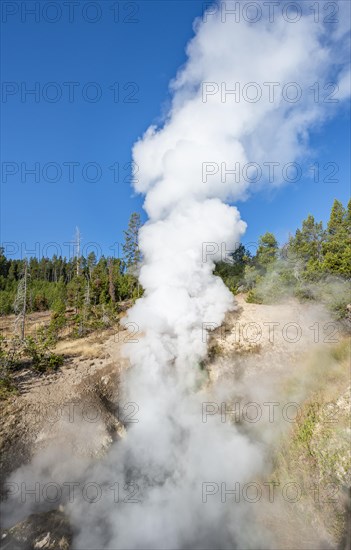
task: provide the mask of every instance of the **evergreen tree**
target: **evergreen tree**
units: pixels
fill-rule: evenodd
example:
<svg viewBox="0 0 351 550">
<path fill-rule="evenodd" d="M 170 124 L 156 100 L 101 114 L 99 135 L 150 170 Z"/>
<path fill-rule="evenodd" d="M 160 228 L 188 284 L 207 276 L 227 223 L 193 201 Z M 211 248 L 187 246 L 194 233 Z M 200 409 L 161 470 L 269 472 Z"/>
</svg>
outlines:
<svg viewBox="0 0 351 550">
<path fill-rule="evenodd" d="M 278 243 L 274 235 L 270 232 L 266 232 L 265 234 L 261 236 L 259 240 L 259 244 L 256 255 L 255 260 L 256 266 L 257 264 L 259 268 L 263 268 L 265 270 L 276 260 L 278 253 Z"/>
<path fill-rule="evenodd" d="M 301 276 L 306 279 L 314 279 L 320 277 L 322 268 L 323 254 L 323 244 L 326 238 L 326 232 L 324 231 L 322 222 L 316 222 L 311 214 L 302 222 L 302 228 L 297 230 L 294 237 L 290 238 L 288 245 L 288 253 L 290 259 L 295 258 L 295 269 L 297 278 Z"/>
<path fill-rule="evenodd" d="M 347 206 L 346 219 L 346 228 L 349 236 L 351 237 L 351 199 L 350 199 Z"/>
<path fill-rule="evenodd" d="M 328 236 L 333 236 L 340 232 L 340 229 L 345 225 L 346 219 L 346 212 L 341 202 L 336 199 L 335 198 L 332 208 L 329 221 L 327 227 L 327 232 Z"/>
<path fill-rule="evenodd" d="M 139 241 L 138 236 L 141 225 L 140 215 L 135 212 L 131 214 L 129 221 L 128 228 L 124 233 L 125 241 L 123 247 L 124 258 L 128 271 L 134 275 L 136 275 L 141 259 L 141 255 L 139 247 Z"/>
<path fill-rule="evenodd" d="M 327 228 L 327 237 L 323 247 L 323 271 L 327 273 L 336 274 L 349 277 L 351 276 L 351 254 L 350 231 L 350 213 L 351 209 L 350 200 L 347 211 L 339 201 L 335 199 L 331 212 Z"/>
<path fill-rule="evenodd" d="M 127 270 L 127 276 L 129 285 L 129 289 L 128 293 L 132 298 L 139 297 L 140 293 L 140 288 L 138 278 L 137 280 L 139 268 L 141 260 L 141 255 L 139 247 L 139 232 L 141 225 L 140 215 L 135 212 L 131 214 L 127 230 L 124 231 L 125 241 L 123 245 L 124 260 Z"/>
<path fill-rule="evenodd" d="M 8 273 L 8 262 L 5 255 L 4 254 L 4 248 L 2 247 L 0 247 L 0 277 L 6 277 Z"/>
</svg>

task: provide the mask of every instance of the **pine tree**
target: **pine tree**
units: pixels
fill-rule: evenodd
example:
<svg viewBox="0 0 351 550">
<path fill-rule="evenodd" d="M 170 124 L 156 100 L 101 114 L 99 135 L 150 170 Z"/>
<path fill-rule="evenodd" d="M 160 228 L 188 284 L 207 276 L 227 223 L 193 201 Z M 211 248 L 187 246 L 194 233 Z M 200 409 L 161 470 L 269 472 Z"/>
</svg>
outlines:
<svg viewBox="0 0 351 550">
<path fill-rule="evenodd" d="M 312 215 L 308 215 L 308 217 L 303 221 L 301 229 L 297 229 L 295 236 L 290 239 L 289 243 L 289 247 L 295 256 L 297 261 L 301 261 L 305 271 L 304 275 L 313 278 L 321 269 L 321 263 L 323 259 L 323 246 L 326 236 L 322 222 L 316 222 Z"/>
<path fill-rule="evenodd" d="M 4 254 L 5 249 L 2 247 L 0 247 L 0 276 L 5 277 L 7 276 L 8 272 L 8 262 Z"/>
<path fill-rule="evenodd" d="M 93 250 L 92 252 L 90 252 L 86 260 L 87 276 L 88 274 L 89 279 L 91 279 L 92 278 L 92 274 L 97 262 L 96 255 Z"/>
<path fill-rule="evenodd" d="M 346 219 L 346 212 L 341 202 L 336 199 L 335 198 L 332 208 L 329 221 L 327 227 L 327 232 L 329 236 L 332 236 L 339 232 L 341 228 L 345 223 Z"/>
<path fill-rule="evenodd" d="M 128 228 L 124 233 L 125 241 L 123 245 L 123 249 L 124 257 L 127 268 L 131 273 L 135 275 L 137 271 L 141 259 L 141 255 L 139 247 L 139 232 L 141 225 L 140 215 L 135 212 L 131 214 L 129 221 Z"/>
<path fill-rule="evenodd" d="M 350 216 L 351 206 L 349 202 L 347 211 L 343 206 L 340 201 L 335 200 L 333 204 L 327 228 L 327 238 L 323 248 L 324 259 L 323 262 L 323 270 L 328 273 L 351 277 L 351 254 L 350 231 Z"/>
<path fill-rule="evenodd" d="M 135 291 L 138 298 L 140 294 L 140 288 L 138 278 L 138 272 L 141 259 L 141 255 L 139 247 L 139 231 L 141 226 L 140 215 L 135 212 L 131 214 L 127 230 L 124 232 L 125 240 L 123 247 L 124 258 L 127 269 L 127 277 L 129 277 L 129 291 L 130 297 L 135 297 Z"/>
<path fill-rule="evenodd" d="M 265 269 L 276 260 L 278 252 L 278 243 L 274 235 L 270 232 L 266 232 L 265 234 L 261 236 L 259 240 L 259 244 L 256 255 L 255 260 L 256 264 L 261 268 Z"/>
<path fill-rule="evenodd" d="M 349 235 L 350 237 L 351 235 L 351 199 L 350 199 L 347 206 L 346 221 L 346 228 Z"/>
</svg>

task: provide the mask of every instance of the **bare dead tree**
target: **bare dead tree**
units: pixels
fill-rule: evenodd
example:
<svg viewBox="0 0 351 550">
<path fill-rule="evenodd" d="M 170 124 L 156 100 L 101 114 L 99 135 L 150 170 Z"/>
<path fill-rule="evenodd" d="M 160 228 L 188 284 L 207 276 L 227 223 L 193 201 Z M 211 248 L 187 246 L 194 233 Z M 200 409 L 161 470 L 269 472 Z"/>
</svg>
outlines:
<svg viewBox="0 0 351 550">
<path fill-rule="evenodd" d="M 21 277 L 18 283 L 17 292 L 14 304 L 14 310 L 16 315 L 14 327 L 14 331 L 16 335 L 20 335 L 21 340 L 23 341 L 25 336 L 25 329 L 26 315 L 27 303 L 28 281 L 29 274 L 28 271 L 28 263 L 26 258 L 24 264 L 23 272 Z"/>
<path fill-rule="evenodd" d="M 75 236 L 76 257 L 77 259 L 76 270 L 77 278 L 80 274 L 80 270 L 81 260 L 80 256 L 81 240 L 81 235 L 80 231 L 78 227 L 76 227 Z"/>
</svg>

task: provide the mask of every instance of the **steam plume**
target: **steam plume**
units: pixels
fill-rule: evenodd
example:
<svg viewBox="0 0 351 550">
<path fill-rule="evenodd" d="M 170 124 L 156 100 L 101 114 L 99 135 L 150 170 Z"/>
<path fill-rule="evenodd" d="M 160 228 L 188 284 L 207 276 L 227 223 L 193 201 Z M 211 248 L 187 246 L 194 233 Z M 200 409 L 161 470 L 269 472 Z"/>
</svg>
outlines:
<svg viewBox="0 0 351 550">
<path fill-rule="evenodd" d="M 132 366 L 124 380 L 125 399 L 138 403 L 138 422 L 129 429 L 124 440 L 114 445 L 104 460 L 87 468 L 83 476 L 106 486 L 118 482 L 122 488 L 127 482 L 137 483 L 139 504 L 116 504 L 106 497 L 92 506 L 82 500 L 69 505 L 72 519 L 79 530 L 75 543 L 77 548 L 256 548 L 262 546 L 262 535 L 252 527 L 244 503 L 232 509 L 217 502 L 202 503 L 202 482 L 245 483 L 263 469 L 265 450 L 229 424 L 208 425 L 201 422 L 201 401 L 206 400 L 206 387 L 203 373 L 199 367 L 206 354 L 206 340 L 203 336 L 203 323 L 221 324 L 226 312 L 235 306 L 232 295 L 219 278 L 213 276 L 214 261 L 220 258 L 218 249 L 203 262 L 203 243 L 225 243 L 230 250 L 240 241 L 246 227 L 236 207 L 224 204 L 246 198 L 254 188 L 246 179 L 216 169 L 224 164 L 228 170 L 238 163 L 241 167 L 249 163 L 278 162 L 282 165 L 305 157 L 308 151 L 308 131 L 326 119 L 335 107 L 315 101 L 307 89 L 315 83 L 338 82 L 340 99 L 347 96 L 347 72 L 343 55 L 346 50 L 345 3 L 340 3 L 340 24 L 327 27 L 306 14 L 293 25 L 277 14 L 273 24 L 264 18 L 253 24 L 241 20 L 239 25 L 230 16 L 222 23 L 220 9 L 211 8 L 206 16 L 194 24 L 195 35 L 187 47 L 188 59 L 171 84 L 173 100 L 163 127 L 151 126 L 134 146 L 133 157 L 139 169 L 135 190 L 145 195 L 145 209 L 150 219 L 140 232 L 140 247 L 144 258 L 139 279 L 146 292 L 127 315 L 126 322 L 137 323 L 142 336 L 126 350 Z M 222 94 L 236 86 L 238 91 L 254 81 L 262 91 L 262 97 L 256 102 L 244 100 L 240 90 L 238 102 L 232 94 Z M 296 103 L 284 101 L 280 93 L 285 83 L 297 82 L 303 95 Z M 204 163 L 212 163 L 212 173 L 204 177 Z M 267 83 L 278 83 L 272 100 Z M 38 461 L 31 466 L 44 475 Z M 65 475 L 56 471 L 56 480 Z M 273 186 L 283 182 L 275 178 Z"/>
</svg>

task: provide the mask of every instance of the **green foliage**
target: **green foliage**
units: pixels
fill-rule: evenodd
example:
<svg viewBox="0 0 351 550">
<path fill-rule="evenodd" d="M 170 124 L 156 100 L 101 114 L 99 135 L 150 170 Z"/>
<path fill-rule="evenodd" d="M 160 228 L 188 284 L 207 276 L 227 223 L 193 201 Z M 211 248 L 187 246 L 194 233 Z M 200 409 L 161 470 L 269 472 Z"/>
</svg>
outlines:
<svg viewBox="0 0 351 550">
<path fill-rule="evenodd" d="M 50 323 L 47 329 L 49 337 L 52 339 L 57 340 L 62 329 L 66 326 L 67 322 L 66 318 L 65 313 L 66 308 L 64 302 L 60 303 L 57 303 L 51 317 Z"/>
<path fill-rule="evenodd" d="M 6 339 L 0 336 L 0 399 L 3 399 L 18 391 L 13 381 L 13 371 L 18 369 L 24 365 L 29 365 L 39 372 L 44 372 L 58 369 L 63 363 L 63 356 L 57 354 L 52 351 L 56 339 L 47 328 L 42 328 L 38 330 L 36 337 L 30 336 L 22 340 L 17 337 Z"/>
<path fill-rule="evenodd" d="M 255 259 L 255 263 L 258 268 L 262 270 L 266 270 L 277 258 L 278 250 L 278 243 L 275 237 L 272 233 L 267 232 L 262 236 L 260 237 L 259 244 L 256 255 Z"/>
<path fill-rule="evenodd" d="M 10 339 L 7 339 L 0 335 L 0 376 L 4 376 L 12 371 L 17 365 L 21 357 L 23 349 L 23 344 L 21 340 L 17 336 Z"/>
<path fill-rule="evenodd" d="M 45 372 L 51 370 L 57 370 L 63 363 L 63 356 L 55 354 L 51 350 L 54 343 L 54 339 L 52 335 L 48 334 L 46 330 L 39 330 L 36 340 L 32 336 L 25 338 L 24 354 L 28 356 L 34 369 L 40 372 Z"/>
<path fill-rule="evenodd" d="M 124 259 L 101 257 L 98 261 L 94 252 L 89 253 L 87 258 L 79 257 L 79 269 L 77 270 L 78 260 L 76 256 L 70 259 L 54 256 L 50 258 L 30 258 L 28 262 L 28 288 L 26 298 L 26 312 L 51 310 L 55 312 L 61 308 L 61 317 L 55 319 L 58 325 L 63 325 L 63 315 L 67 308 L 73 309 L 77 315 L 89 316 L 91 307 L 117 303 L 125 300 L 138 298 L 143 294 L 137 278 L 140 261 L 140 252 L 138 244 L 138 235 L 140 227 L 140 216 L 134 212 L 130 219 L 128 228 L 125 232 L 125 243 L 123 247 Z M 0 247 L 0 315 L 6 315 L 14 312 L 14 303 L 24 266 L 25 260 L 13 259 L 7 259 L 4 254 L 4 249 Z"/>
<path fill-rule="evenodd" d="M 13 313 L 13 306 L 15 299 L 15 295 L 16 295 L 15 291 L 8 288 L 8 289 L 0 291 L 0 314 L 3 315 L 7 315 Z"/>
<path fill-rule="evenodd" d="M 4 400 L 17 393 L 17 389 L 15 383 L 13 382 L 12 371 L 16 368 L 21 356 L 22 350 L 21 342 L 17 337 L 12 339 L 11 341 L 6 340 L 3 336 L 0 336 L 0 400 Z"/>
<path fill-rule="evenodd" d="M 255 286 L 256 286 L 258 282 L 261 278 L 259 272 L 254 265 L 246 265 L 244 270 L 244 274 L 245 286 L 249 291 Z"/>
<path fill-rule="evenodd" d="M 10 396 L 15 395 L 19 392 L 18 391 L 12 380 L 9 376 L 5 377 L 0 376 L 0 401 L 3 401 L 9 398 Z"/>
<path fill-rule="evenodd" d="M 349 280 L 338 277 L 328 276 L 315 283 L 312 287 L 313 298 L 325 304 L 329 310 L 333 313 L 335 318 L 341 320 L 347 316 L 347 307 L 351 302 L 351 289 Z"/>
<path fill-rule="evenodd" d="M 311 456 L 313 456 L 313 451 L 311 447 L 311 442 L 313 436 L 319 416 L 320 403 L 314 401 L 305 406 L 305 413 L 303 418 L 297 419 L 297 427 L 295 437 L 297 442 L 303 445 L 308 451 Z"/>
<path fill-rule="evenodd" d="M 326 229 L 309 214 L 300 227 L 283 248 L 279 249 L 275 236 L 270 231 L 261 236 L 257 252 L 253 258 L 242 244 L 229 256 L 228 261 L 216 262 L 215 275 L 219 275 L 233 293 L 243 290 L 249 291 L 248 302 L 271 303 L 287 296 L 295 296 L 303 300 L 320 298 L 322 290 L 330 308 L 339 317 L 345 315 L 345 307 L 351 300 L 345 291 L 341 297 L 335 292 L 330 293 L 325 288 L 335 286 L 333 282 L 336 276 L 340 282 L 351 278 L 351 247 L 350 243 L 351 221 L 351 200 L 346 208 L 335 199 Z M 49 310 L 53 311 L 50 327 L 52 334 L 59 334 L 67 324 L 67 316 L 74 312 L 73 331 L 76 336 L 83 335 L 97 327 L 106 326 L 106 319 L 115 317 L 120 302 L 137 299 L 143 292 L 138 283 L 137 274 L 141 258 L 138 241 L 141 217 L 136 213 L 132 213 L 123 246 L 124 259 L 100 257 L 98 261 L 93 252 L 79 259 L 80 268 L 77 274 L 77 258 L 67 259 L 55 256 L 51 258 L 30 258 L 28 266 L 29 273 L 26 312 Z M 0 249 L 0 314 L 13 314 L 13 306 L 25 260 L 6 259 L 3 249 Z"/>
<path fill-rule="evenodd" d="M 235 293 L 239 287 L 243 285 L 245 280 L 245 271 L 246 267 L 250 261 L 250 253 L 241 243 L 236 250 L 230 255 L 228 261 L 221 261 L 216 263 L 214 274 L 220 276 L 231 291 Z"/>
<path fill-rule="evenodd" d="M 125 241 L 123 248 L 124 257 L 126 264 L 128 270 L 132 273 L 136 271 L 140 263 L 141 255 L 139 247 L 139 232 L 141 225 L 140 215 L 135 212 L 131 214 L 129 222 L 128 229 L 124 231 Z"/>
<path fill-rule="evenodd" d="M 259 294 L 259 293 L 253 289 L 252 289 L 250 290 L 249 290 L 246 297 L 246 301 L 249 303 L 253 303 L 262 304 L 263 302 L 262 296 L 261 298 Z"/>
<path fill-rule="evenodd" d="M 106 329 L 114 325 L 118 322 L 119 307 L 118 304 L 109 303 L 107 304 L 100 304 L 89 308 L 88 312 L 83 311 L 71 317 L 67 326 L 69 326 L 69 333 L 72 338 L 81 338 L 93 332 Z"/>
<path fill-rule="evenodd" d="M 323 248 L 323 270 L 328 273 L 337 274 L 347 277 L 351 277 L 351 259 L 350 228 L 350 202 L 347 211 L 339 201 L 335 200 L 332 208 L 330 217 L 327 228 L 327 238 Z"/>
<path fill-rule="evenodd" d="M 302 222 L 302 229 L 297 230 L 295 236 L 291 238 L 288 245 L 289 249 L 289 256 L 294 255 L 296 259 L 301 260 L 303 268 L 301 275 L 305 280 L 314 281 L 318 281 L 326 275 L 339 275 L 343 277 L 351 277 L 350 215 L 350 205 L 347 211 L 340 202 L 335 200 L 331 210 L 330 218 L 328 222 L 326 230 L 323 229 L 322 222 L 315 222 L 314 217 L 310 215 Z"/>
<path fill-rule="evenodd" d="M 308 215 L 308 217 L 303 221 L 301 230 L 297 229 L 294 237 L 290 239 L 289 244 L 290 250 L 294 253 L 296 257 L 301 259 L 310 266 L 310 270 L 318 269 L 318 264 L 322 259 L 322 247 L 325 240 L 325 232 L 323 229 L 322 222 L 317 223 L 312 215 Z"/>
<path fill-rule="evenodd" d="M 123 245 L 124 260 L 126 268 L 126 274 L 127 278 L 125 282 L 127 283 L 128 295 L 134 299 L 138 298 L 141 294 L 140 284 L 139 286 L 138 277 L 137 279 L 141 261 L 141 253 L 139 247 L 139 232 L 141 225 L 140 215 L 135 212 L 131 214 L 129 222 L 128 229 L 124 231 L 125 241 Z"/>
<path fill-rule="evenodd" d="M 329 221 L 327 227 L 327 232 L 329 236 L 333 236 L 337 235 L 340 231 L 340 230 L 344 225 L 345 220 L 346 222 L 346 212 L 341 202 L 336 199 L 335 198 L 332 208 Z"/>
<path fill-rule="evenodd" d="M 55 370 L 63 364 L 63 357 L 54 353 L 53 348 L 60 336 L 67 333 L 71 336 L 81 337 L 91 332 L 108 327 L 117 322 L 119 312 L 125 302 L 131 301 L 141 296 L 143 292 L 136 277 L 140 261 L 138 238 L 140 226 L 140 216 L 134 212 L 131 217 L 125 236 L 125 243 L 123 247 L 124 259 L 101 257 L 98 261 L 93 251 L 85 258 L 81 256 L 68 259 L 55 256 L 51 258 L 7 259 L 4 253 L 4 249 L 0 247 L 0 315 L 14 314 L 14 304 L 26 265 L 28 276 L 25 292 L 23 294 L 23 320 L 28 312 L 51 310 L 52 314 L 49 325 L 38 330 L 36 337 L 0 339 L 0 399 L 16 390 L 12 380 L 12 371 L 28 363 L 36 370 L 40 372 Z"/>
<path fill-rule="evenodd" d="M 279 251 L 274 235 L 267 233 L 261 237 L 256 256 L 244 267 L 245 288 L 249 291 L 247 295 L 247 301 L 253 303 L 273 303 L 290 296 L 303 300 L 317 300 L 325 304 L 337 319 L 344 319 L 347 315 L 347 305 L 351 303 L 350 288 L 351 266 L 351 245 L 350 241 L 351 219 L 351 200 L 346 210 L 337 199 L 333 204 L 329 222 L 325 231 L 321 222 L 316 222 L 313 216 L 309 215 L 303 222 L 301 227 L 283 248 Z"/>
</svg>

